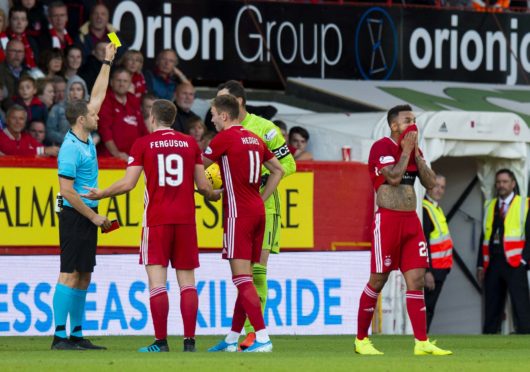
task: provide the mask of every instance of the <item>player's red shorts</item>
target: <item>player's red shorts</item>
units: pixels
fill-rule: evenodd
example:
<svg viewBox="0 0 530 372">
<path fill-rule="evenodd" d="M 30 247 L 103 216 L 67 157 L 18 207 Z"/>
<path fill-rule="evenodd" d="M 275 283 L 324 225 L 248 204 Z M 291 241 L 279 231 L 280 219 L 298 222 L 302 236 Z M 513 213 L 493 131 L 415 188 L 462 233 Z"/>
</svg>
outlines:
<svg viewBox="0 0 530 372">
<path fill-rule="evenodd" d="M 180 270 L 191 270 L 199 267 L 198 249 L 197 240 L 196 225 L 192 224 L 172 224 L 168 225 L 160 225 L 142 228 L 142 239 L 140 247 L 140 264 L 151 265 L 160 265 L 167 267 L 170 261 L 173 268 Z"/>
<path fill-rule="evenodd" d="M 385 273 L 394 270 L 399 269 L 403 272 L 417 268 L 428 268 L 428 256 L 426 243 L 421 224 L 415 211 L 396 211 L 383 208 L 379 208 L 374 217 L 371 257 L 371 273 Z"/>
<path fill-rule="evenodd" d="M 229 218 L 224 218 L 223 251 L 222 255 L 223 259 L 244 259 L 253 262 L 260 262 L 264 234 L 265 224 L 265 215 L 253 216 Z"/>
</svg>

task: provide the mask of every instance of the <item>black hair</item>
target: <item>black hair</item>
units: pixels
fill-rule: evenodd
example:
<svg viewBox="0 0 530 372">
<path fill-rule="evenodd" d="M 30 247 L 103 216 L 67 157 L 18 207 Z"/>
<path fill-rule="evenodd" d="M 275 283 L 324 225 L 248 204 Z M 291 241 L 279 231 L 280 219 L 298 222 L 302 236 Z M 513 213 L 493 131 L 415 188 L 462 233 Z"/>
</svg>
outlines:
<svg viewBox="0 0 530 372">
<path fill-rule="evenodd" d="M 230 94 L 231 95 L 237 98 L 242 98 L 244 107 L 246 104 L 246 95 L 245 90 L 242 84 L 239 82 L 235 80 L 230 80 L 226 82 L 221 84 L 217 87 L 218 92 L 224 89 L 227 89 Z"/>
<path fill-rule="evenodd" d="M 388 111 L 387 116 L 387 120 L 389 127 L 391 124 L 399 114 L 400 112 L 407 111 L 412 111 L 412 107 L 407 104 L 403 104 L 405 105 L 398 105 L 393 107 Z"/>
</svg>

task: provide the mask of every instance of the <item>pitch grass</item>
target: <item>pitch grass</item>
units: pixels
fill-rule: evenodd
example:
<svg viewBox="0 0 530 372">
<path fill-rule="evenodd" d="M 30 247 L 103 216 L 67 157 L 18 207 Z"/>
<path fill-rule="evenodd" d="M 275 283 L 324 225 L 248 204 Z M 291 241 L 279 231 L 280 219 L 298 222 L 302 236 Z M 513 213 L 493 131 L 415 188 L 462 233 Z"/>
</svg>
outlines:
<svg viewBox="0 0 530 372">
<path fill-rule="evenodd" d="M 151 343 L 152 338 L 144 336 L 90 337 L 93 342 L 109 347 L 107 351 L 49 351 L 51 337 L 0 337 L 0 371 L 59 371 L 76 372 L 83 371 L 98 372 L 110 370 L 121 371 L 229 371 L 239 370 L 266 371 L 321 371 L 325 372 L 344 371 L 446 371 L 457 372 L 480 371 L 530 371 L 530 336 L 436 336 L 438 346 L 452 350 L 455 354 L 447 357 L 413 356 L 413 336 L 373 336 L 372 339 L 377 348 L 385 352 L 385 356 L 365 357 L 354 354 L 353 336 L 273 336 L 274 352 L 270 354 L 206 353 L 206 349 L 216 343 L 221 337 L 201 336 L 197 338 L 198 353 L 182 353 L 182 338 L 169 337 L 171 353 L 140 354 L 136 350 Z"/>
</svg>

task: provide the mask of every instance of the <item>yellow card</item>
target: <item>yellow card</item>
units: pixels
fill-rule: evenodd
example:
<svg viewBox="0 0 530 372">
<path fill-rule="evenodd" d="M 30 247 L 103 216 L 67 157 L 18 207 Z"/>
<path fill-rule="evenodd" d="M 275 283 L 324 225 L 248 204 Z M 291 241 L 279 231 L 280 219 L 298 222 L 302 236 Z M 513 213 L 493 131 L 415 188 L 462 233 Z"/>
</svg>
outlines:
<svg viewBox="0 0 530 372">
<path fill-rule="evenodd" d="M 118 37 L 115 32 L 111 32 L 113 33 L 108 33 L 107 35 L 109 39 L 116 47 L 120 47 L 122 45 Z"/>
</svg>

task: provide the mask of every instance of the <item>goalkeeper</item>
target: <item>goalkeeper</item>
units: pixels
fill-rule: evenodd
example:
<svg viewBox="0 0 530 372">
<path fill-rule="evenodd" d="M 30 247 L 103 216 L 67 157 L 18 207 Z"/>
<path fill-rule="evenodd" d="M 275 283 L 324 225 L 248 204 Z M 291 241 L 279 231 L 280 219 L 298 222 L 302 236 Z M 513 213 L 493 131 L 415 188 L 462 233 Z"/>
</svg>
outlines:
<svg viewBox="0 0 530 372">
<path fill-rule="evenodd" d="M 284 170 L 284 177 L 294 173 L 296 169 L 295 161 L 289 150 L 279 128 L 270 121 L 261 117 L 251 114 L 246 111 L 246 95 L 243 86 L 237 81 L 231 80 L 222 84 L 218 88 L 217 96 L 222 95 L 231 95 L 235 97 L 239 103 L 239 120 L 242 126 L 259 136 L 265 143 L 270 151 L 272 151 L 280 162 Z M 254 264 L 253 269 L 253 281 L 260 299 L 262 312 L 264 313 L 267 297 L 267 264 L 270 253 L 278 254 L 280 250 L 279 242 L 281 225 L 279 193 L 277 189 L 265 202 L 266 223 L 263 243 L 263 247 L 259 264 Z M 247 318 L 245 325 L 245 331 L 247 336 L 240 346 L 243 350 L 252 345 L 255 339 L 255 333 L 253 328 Z M 269 172 L 265 167 L 262 167 L 262 187 L 266 181 Z"/>
</svg>

